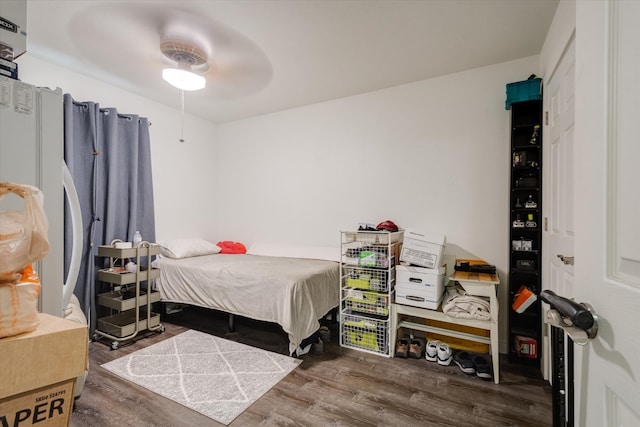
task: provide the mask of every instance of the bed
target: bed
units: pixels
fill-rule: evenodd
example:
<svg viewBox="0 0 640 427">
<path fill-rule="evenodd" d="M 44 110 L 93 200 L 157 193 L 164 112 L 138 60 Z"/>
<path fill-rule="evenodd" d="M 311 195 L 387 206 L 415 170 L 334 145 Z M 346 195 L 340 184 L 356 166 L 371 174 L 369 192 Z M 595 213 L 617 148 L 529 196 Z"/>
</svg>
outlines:
<svg viewBox="0 0 640 427">
<path fill-rule="evenodd" d="M 295 354 L 302 341 L 316 332 L 320 326 L 319 320 L 339 304 L 339 262 L 333 259 L 339 251 L 298 249 L 276 250 L 272 247 L 253 245 L 246 254 L 234 254 L 212 253 L 189 256 L 167 257 L 163 247 L 163 255 L 155 260 L 155 266 L 160 269 L 160 276 L 156 282 L 162 301 L 200 306 L 250 318 L 279 324 L 288 335 L 290 354 Z"/>
</svg>

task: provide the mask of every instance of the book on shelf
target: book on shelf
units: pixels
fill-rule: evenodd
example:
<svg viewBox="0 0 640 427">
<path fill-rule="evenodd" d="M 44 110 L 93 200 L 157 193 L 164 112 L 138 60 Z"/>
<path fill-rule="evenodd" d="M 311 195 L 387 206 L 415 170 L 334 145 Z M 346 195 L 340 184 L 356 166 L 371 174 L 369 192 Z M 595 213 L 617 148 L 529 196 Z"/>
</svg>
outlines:
<svg viewBox="0 0 640 427">
<path fill-rule="evenodd" d="M 522 285 L 515 294 L 513 300 L 512 306 L 513 310 L 518 313 L 522 313 L 537 300 L 536 294 L 531 291 L 526 285 Z"/>
</svg>

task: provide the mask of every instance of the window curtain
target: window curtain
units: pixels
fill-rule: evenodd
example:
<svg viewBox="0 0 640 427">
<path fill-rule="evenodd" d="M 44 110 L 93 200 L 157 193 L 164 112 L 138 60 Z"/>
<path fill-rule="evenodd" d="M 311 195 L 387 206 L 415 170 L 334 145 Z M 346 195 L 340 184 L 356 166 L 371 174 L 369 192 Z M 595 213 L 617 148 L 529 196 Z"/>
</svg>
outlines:
<svg viewBox="0 0 640 427">
<path fill-rule="evenodd" d="M 136 230 L 140 231 L 144 241 L 155 242 L 155 226 L 149 129 L 148 119 L 134 115 L 119 114 L 115 108 L 101 108 L 96 102 L 77 102 L 68 94 L 64 94 L 64 158 L 72 177 L 80 200 L 83 235 L 82 260 L 74 293 L 77 297 L 88 320 L 91 334 L 96 330 L 97 317 L 102 313 L 96 303 L 98 293 L 109 291 L 108 286 L 97 281 L 97 270 L 105 267 L 105 259 L 98 257 L 98 246 L 111 243 L 115 239 L 131 241 Z M 73 240 L 70 213 L 65 210 L 65 277 L 68 273 Z"/>
</svg>

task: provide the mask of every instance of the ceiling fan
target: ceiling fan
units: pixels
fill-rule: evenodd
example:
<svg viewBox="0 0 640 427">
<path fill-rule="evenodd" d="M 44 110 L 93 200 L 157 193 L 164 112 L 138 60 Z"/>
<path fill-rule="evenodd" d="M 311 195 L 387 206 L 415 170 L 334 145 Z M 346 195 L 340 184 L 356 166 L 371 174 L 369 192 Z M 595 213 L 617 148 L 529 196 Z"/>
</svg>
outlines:
<svg viewBox="0 0 640 427">
<path fill-rule="evenodd" d="M 208 62 L 208 58 L 205 52 L 194 45 L 180 40 L 163 40 L 160 45 L 161 52 L 168 58 L 175 62 L 177 66 L 163 69 L 162 74 L 163 79 L 178 89 L 190 91 L 204 89 L 206 85 L 206 78 L 200 73 L 194 71 L 194 68 L 202 68 L 203 73 L 209 69 Z"/>
<path fill-rule="evenodd" d="M 232 99 L 247 96 L 264 88 L 271 80 L 273 72 L 271 63 L 260 47 L 244 35 L 212 16 L 212 8 L 199 2 L 160 3 L 156 2 L 129 2 L 97 3 L 87 2 L 87 7 L 77 13 L 71 20 L 69 30 L 74 42 L 86 61 L 91 61 L 109 74 L 112 80 L 118 80 L 125 85 L 129 84 L 132 88 L 161 88 L 163 74 L 179 74 L 183 77 L 191 73 L 201 87 L 205 78 L 206 84 L 198 94 L 217 99 Z M 165 72 L 168 67 L 175 70 Z"/>
</svg>

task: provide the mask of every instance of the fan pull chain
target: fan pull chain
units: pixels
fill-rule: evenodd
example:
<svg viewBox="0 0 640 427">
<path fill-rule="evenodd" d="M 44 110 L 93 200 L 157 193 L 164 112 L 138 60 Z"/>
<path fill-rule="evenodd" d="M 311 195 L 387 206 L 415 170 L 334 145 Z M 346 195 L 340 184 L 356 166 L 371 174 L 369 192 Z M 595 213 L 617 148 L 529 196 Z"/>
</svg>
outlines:
<svg viewBox="0 0 640 427">
<path fill-rule="evenodd" d="M 184 94 L 184 90 L 181 90 L 181 135 L 179 141 L 179 142 L 183 143 L 184 141 L 184 121 L 185 109 Z"/>
</svg>

